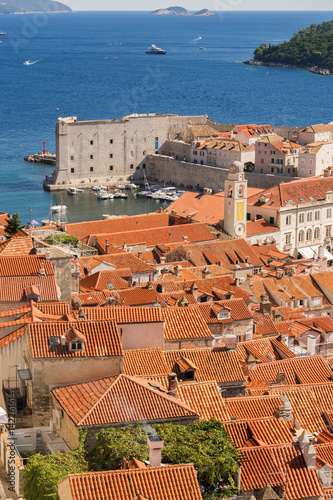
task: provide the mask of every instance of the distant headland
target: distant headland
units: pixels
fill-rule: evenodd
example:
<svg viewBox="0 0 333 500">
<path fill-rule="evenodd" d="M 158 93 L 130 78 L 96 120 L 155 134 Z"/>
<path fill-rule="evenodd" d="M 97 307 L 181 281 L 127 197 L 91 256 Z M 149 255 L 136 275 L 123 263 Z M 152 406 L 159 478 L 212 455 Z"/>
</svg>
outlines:
<svg viewBox="0 0 333 500">
<path fill-rule="evenodd" d="M 0 14 L 15 14 L 36 13 L 45 12 L 45 13 L 68 12 L 72 12 L 71 8 L 64 4 L 56 1 L 50 0 L 45 1 L 47 2 L 42 2 L 39 0 L 5 0 L 0 3 Z"/>
<path fill-rule="evenodd" d="M 324 75 L 333 75 L 333 54 L 332 49 L 333 27 L 333 20 L 319 24 L 313 24 L 305 29 L 299 29 L 288 42 L 286 41 L 278 45 L 268 45 L 264 43 L 255 49 L 254 54 L 254 58 L 243 63 L 258 66 L 270 66 L 274 67 L 306 69 L 311 72 Z"/>
<path fill-rule="evenodd" d="M 191 16 L 212 16 L 215 14 L 207 9 L 203 9 L 199 11 L 191 13 L 191 12 L 186 9 L 182 7 L 176 6 L 173 7 L 169 7 L 165 9 L 159 9 L 152 12 L 151 13 L 151 14 L 156 15 L 170 15 Z"/>
</svg>

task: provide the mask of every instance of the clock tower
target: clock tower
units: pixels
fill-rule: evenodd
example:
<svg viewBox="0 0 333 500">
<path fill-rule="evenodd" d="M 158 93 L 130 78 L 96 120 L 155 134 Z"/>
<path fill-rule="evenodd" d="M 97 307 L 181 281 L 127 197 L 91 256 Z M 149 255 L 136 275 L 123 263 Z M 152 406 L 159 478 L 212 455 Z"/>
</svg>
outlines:
<svg viewBox="0 0 333 500">
<path fill-rule="evenodd" d="M 233 239 L 242 238 L 246 236 L 247 199 L 247 181 L 245 178 L 243 166 L 239 161 L 234 161 L 229 167 L 228 177 L 224 185 L 225 196 L 224 201 L 224 229 Z"/>
</svg>

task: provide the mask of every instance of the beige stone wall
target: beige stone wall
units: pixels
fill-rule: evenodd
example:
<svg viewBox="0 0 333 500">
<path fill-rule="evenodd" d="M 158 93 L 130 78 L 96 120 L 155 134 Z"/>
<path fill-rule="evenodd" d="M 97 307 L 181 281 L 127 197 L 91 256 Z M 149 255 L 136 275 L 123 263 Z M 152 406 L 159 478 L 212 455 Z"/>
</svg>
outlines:
<svg viewBox="0 0 333 500">
<path fill-rule="evenodd" d="M 161 323 L 126 324 L 118 325 L 118 329 L 122 344 L 124 350 L 134 349 L 159 348 L 163 349 L 164 341 L 164 325 L 162 321 Z"/>
<path fill-rule="evenodd" d="M 213 337 L 208 339 L 197 339 L 175 340 L 165 340 L 164 343 L 164 350 L 176 350 L 184 348 L 186 348 L 186 346 L 194 346 L 198 348 L 202 348 L 211 347 L 213 346 L 214 341 Z"/>
<path fill-rule="evenodd" d="M 118 357 L 101 357 L 99 358 L 81 358 L 32 360 L 31 365 L 32 383 L 29 392 L 29 398 L 31 398 L 31 402 L 34 426 L 47 425 L 51 415 L 50 392 L 50 388 L 59 385 L 75 383 L 108 376 L 117 375 L 121 373 L 122 358 Z"/>
<path fill-rule="evenodd" d="M 75 450 L 78 446 L 79 442 L 79 430 L 74 423 L 70 417 L 63 411 L 63 416 L 60 420 L 60 427 L 54 423 L 53 427 L 58 436 L 62 437 L 67 444 L 71 450 Z M 51 399 L 51 410 L 54 409 L 61 408 L 56 398 L 52 394 Z"/>
<path fill-rule="evenodd" d="M 170 181 L 178 186 L 191 187 L 200 189 L 205 188 L 211 188 L 215 192 L 221 189 L 224 190 L 224 182 L 227 178 L 228 174 L 228 169 L 220 168 L 211 166 L 195 164 L 174 160 L 173 158 L 155 154 L 147 156 L 145 172 L 148 180 L 158 182 L 162 184 Z M 289 182 L 293 180 L 291 177 L 260 174 L 252 172 L 251 173 L 245 172 L 245 178 L 247 179 L 249 187 L 255 187 L 265 189 L 276 185 L 282 182 Z M 135 176 L 138 179 L 142 178 L 143 174 L 142 170 L 137 170 Z"/>
</svg>

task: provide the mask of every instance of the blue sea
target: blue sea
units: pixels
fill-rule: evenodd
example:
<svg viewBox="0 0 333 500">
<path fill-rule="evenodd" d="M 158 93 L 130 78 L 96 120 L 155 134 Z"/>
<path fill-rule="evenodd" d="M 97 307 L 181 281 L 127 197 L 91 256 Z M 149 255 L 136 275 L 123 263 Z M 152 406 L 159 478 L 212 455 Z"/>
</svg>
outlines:
<svg viewBox="0 0 333 500">
<path fill-rule="evenodd" d="M 48 218 L 50 202 L 60 202 L 60 195 L 44 192 L 41 185 L 46 174 L 52 174 L 52 167 L 25 163 L 22 157 L 42 150 L 43 138 L 49 151 L 55 151 L 55 124 L 58 116 L 76 115 L 79 120 L 119 118 L 127 114 L 153 112 L 183 114 L 207 114 L 214 120 L 224 123 L 252 123 L 296 126 L 332 121 L 333 78 L 312 74 L 302 70 L 252 68 L 240 62 L 253 56 L 254 49 L 263 42 L 277 44 L 290 38 L 298 29 L 333 18 L 332 12 L 222 12 L 210 17 L 153 16 L 146 12 L 77 12 L 68 14 L 0 15 L 0 30 L 8 33 L 7 37 L 1 37 L 0 56 L 0 211 L 19 212 L 23 223 L 31 216 L 37 220 Z M 136 213 L 150 211 L 156 207 L 134 198 L 127 201 L 98 203 L 90 193 L 84 193 L 73 199 L 64 192 L 63 201 L 69 208 L 68 219 L 72 221 L 98 218 L 103 213 Z M 148 56 L 144 51 L 153 43 L 166 50 L 166 56 Z M 22 65 L 25 60 L 39 61 L 29 66 Z"/>
</svg>

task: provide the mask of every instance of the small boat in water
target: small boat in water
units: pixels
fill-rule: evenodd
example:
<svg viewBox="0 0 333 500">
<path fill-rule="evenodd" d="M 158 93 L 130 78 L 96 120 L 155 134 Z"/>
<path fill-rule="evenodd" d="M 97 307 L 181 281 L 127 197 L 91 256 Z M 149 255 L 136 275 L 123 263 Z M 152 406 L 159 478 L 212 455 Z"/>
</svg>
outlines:
<svg viewBox="0 0 333 500">
<path fill-rule="evenodd" d="M 133 183 L 128 183 L 130 184 L 127 184 L 123 187 L 126 189 L 130 189 L 130 190 L 134 189 L 138 189 L 138 186 L 137 185 Z"/>
<path fill-rule="evenodd" d="M 62 205 L 55 205 L 51 206 L 51 211 L 56 212 L 62 212 L 67 210 L 67 207 L 66 206 L 61 204 Z"/>
<path fill-rule="evenodd" d="M 166 54 L 166 51 L 160 48 L 156 47 L 156 45 L 152 44 L 151 47 L 148 48 L 146 52 L 146 54 L 161 55 Z"/>
<path fill-rule="evenodd" d="M 96 192 L 100 191 L 100 188 L 96 186 L 92 186 L 91 189 Z"/>
<path fill-rule="evenodd" d="M 116 198 L 128 198 L 128 195 L 124 193 L 120 190 L 115 190 L 113 194 L 113 197 Z"/>
<path fill-rule="evenodd" d="M 0 31 L 0 36 L 7 36 L 7 33 L 5 32 Z"/>
<path fill-rule="evenodd" d="M 113 194 L 110 194 L 105 191 L 101 191 L 97 193 L 96 196 L 97 199 L 105 200 L 108 199 L 112 199 L 114 197 Z"/>
<path fill-rule="evenodd" d="M 76 187 L 70 187 L 68 188 L 67 189 L 67 193 L 71 195 L 76 195 L 78 191 Z"/>
<path fill-rule="evenodd" d="M 28 60 L 26 61 L 22 64 L 28 66 L 33 65 L 39 62 L 39 60 L 33 61 Z"/>
</svg>

